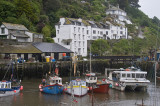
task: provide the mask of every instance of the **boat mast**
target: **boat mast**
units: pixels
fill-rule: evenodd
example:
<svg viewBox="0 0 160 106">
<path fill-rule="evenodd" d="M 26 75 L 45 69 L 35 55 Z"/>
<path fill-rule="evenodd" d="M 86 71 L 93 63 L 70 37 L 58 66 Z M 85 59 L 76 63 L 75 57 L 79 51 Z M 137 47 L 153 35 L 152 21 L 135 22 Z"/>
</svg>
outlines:
<svg viewBox="0 0 160 106">
<path fill-rule="evenodd" d="M 156 52 L 158 44 L 158 40 L 157 42 L 158 38 L 159 30 L 159 21 L 158 24 L 158 28 L 156 40 L 156 44 L 154 57 L 155 68 L 154 72 L 155 70 L 155 90 L 156 88 L 157 83 L 156 79 L 157 75 L 156 74 L 157 71 L 156 70 L 157 63 L 156 58 Z"/>
<path fill-rule="evenodd" d="M 90 41 L 90 74 L 92 72 L 91 65 L 91 38 Z"/>
</svg>

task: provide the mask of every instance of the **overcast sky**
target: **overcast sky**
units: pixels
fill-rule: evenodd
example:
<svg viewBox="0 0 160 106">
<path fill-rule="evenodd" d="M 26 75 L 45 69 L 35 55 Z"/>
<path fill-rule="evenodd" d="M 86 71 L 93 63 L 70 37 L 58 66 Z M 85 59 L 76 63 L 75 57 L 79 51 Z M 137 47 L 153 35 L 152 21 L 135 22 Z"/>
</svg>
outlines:
<svg viewBox="0 0 160 106">
<path fill-rule="evenodd" d="M 139 5 L 140 3 L 141 8 L 138 8 L 141 10 L 147 15 L 151 18 L 153 18 L 155 16 L 160 19 L 160 0 L 139 0 Z"/>
</svg>

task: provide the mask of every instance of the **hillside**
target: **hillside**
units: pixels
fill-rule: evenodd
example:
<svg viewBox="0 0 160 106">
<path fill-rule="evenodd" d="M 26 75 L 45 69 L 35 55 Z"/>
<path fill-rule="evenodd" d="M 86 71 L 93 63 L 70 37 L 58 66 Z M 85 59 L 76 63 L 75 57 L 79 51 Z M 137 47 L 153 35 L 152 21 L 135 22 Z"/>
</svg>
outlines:
<svg viewBox="0 0 160 106">
<path fill-rule="evenodd" d="M 51 37 L 55 37 L 55 30 L 54 25 L 58 22 L 60 17 L 81 18 L 89 20 L 93 20 L 98 22 L 103 20 L 106 16 L 105 12 L 106 10 L 109 6 L 109 4 L 115 5 L 119 4 L 120 8 L 126 11 L 129 17 L 134 24 L 132 25 L 127 25 L 129 31 L 129 35 L 130 35 L 134 38 L 131 40 L 121 40 L 115 43 L 112 43 L 112 47 L 111 48 L 111 43 L 108 43 L 110 47 L 109 54 L 116 54 L 114 55 L 121 53 L 120 55 L 129 55 L 133 54 L 133 50 L 134 50 L 134 54 L 147 54 L 149 49 L 154 49 L 155 47 L 155 42 L 157 38 L 157 32 L 159 20 L 156 16 L 152 19 L 151 19 L 141 11 L 138 9 L 140 6 L 138 3 L 139 0 L 82 0 L 30 0 L 0 0 L 0 22 L 7 22 L 25 25 L 28 29 L 35 32 L 42 33 L 45 35 L 45 41 L 51 42 Z M 139 32 L 137 28 L 135 27 L 140 27 L 145 37 L 145 39 L 141 39 L 137 37 Z M 125 44 L 127 43 L 128 45 Z"/>
</svg>

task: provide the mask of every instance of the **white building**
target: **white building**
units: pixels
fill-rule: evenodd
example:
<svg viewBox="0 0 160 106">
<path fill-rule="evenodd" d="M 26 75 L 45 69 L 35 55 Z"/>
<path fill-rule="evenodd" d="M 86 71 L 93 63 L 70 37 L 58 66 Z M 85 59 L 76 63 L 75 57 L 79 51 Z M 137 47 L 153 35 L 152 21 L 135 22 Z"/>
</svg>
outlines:
<svg viewBox="0 0 160 106">
<path fill-rule="evenodd" d="M 93 21 L 88 21 L 80 19 L 66 18 L 60 18 L 59 24 L 55 25 L 56 31 L 56 36 L 54 39 L 55 42 L 71 50 L 78 55 L 87 56 L 87 40 L 91 40 L 104 39 L 118 39 L 123 38 L 127 39 L 127 29 L 125 26 L 118 24 L 113 24 L 109 22 L 103 23 L 102 22 L 98 23 Z"/>
<path fill-rule="evenodd" d="M 13 40 L 13 39 L 18 41 L 19 42 L 42 42 L 43 36 L 42 34 L 39 34 L 31 32 L 23 25 L 15 24 L 8 23 L 2 22 L 2 25 L 0 27 L 0 39 L 9 39 Z"/>
<path fill-rule="evenodd" d="M 107 15 L 111 14 L 110 15 L 115 17 L 116 18 L 121 21 L 124 21 L 128 24 L 132 24 L 132 23 L 128 17 L 126 12 L 123 10 L 118 7 L 120 6 L 114 7 L 116 6 L 111 6 L 110 4 L 108 11 L 107 9 L 106 13 Z"/>
</svg>

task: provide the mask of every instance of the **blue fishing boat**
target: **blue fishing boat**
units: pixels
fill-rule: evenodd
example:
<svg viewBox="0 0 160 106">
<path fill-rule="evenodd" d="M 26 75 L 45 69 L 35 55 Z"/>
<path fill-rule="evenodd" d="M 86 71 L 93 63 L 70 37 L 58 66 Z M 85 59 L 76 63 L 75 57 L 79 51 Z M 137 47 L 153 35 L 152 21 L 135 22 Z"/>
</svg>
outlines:
<svg viewBox="0 0 160 106">
<path fill-rule="evenodd" d="M 42 84 L 39 85 L 40 91 L 45 93 L 52 94 L 61 94 L 62 93 L 64 88 L 62 84 L 62 78 L 61 78 L 57 76 L 56 76 L 52 77 L 54 76 L 49 76 L 49 79 L 47 81 L 44 79 L 42 80 Z"/>
<path fill-rule="evenodd" d="M 56 75 L 50 76 L 46 79 L 42 79 L 42 82 L 39 86 L 40 91 L 48 94 L 61 94 L 62 93 L 64 88 L 62 84 L 62 78 L 58 76 L 58 68 L 56 68 L 55 71 Z"/>
<path fill-rule="evenodd" d="M 23 90 L 23 86 L 20 85 L 21 81 L 21 80 L 14 79 L 13 72 L 13 64 L 12 62 L 9 66 L 7 72 L 6 70 L 6 74 L 4 74 L 6 75 L 10 68 L 10 65 L 12 65 L 12 70 L 11 79 L 9 81 L 5 80 L 4 81 L 5 77 L 5 75 L 4 77 L 2 81 L 0 81 L 0 97 L 12 95 L 16 94 L 20 92 L 20 90 Z"/>
</svg>

